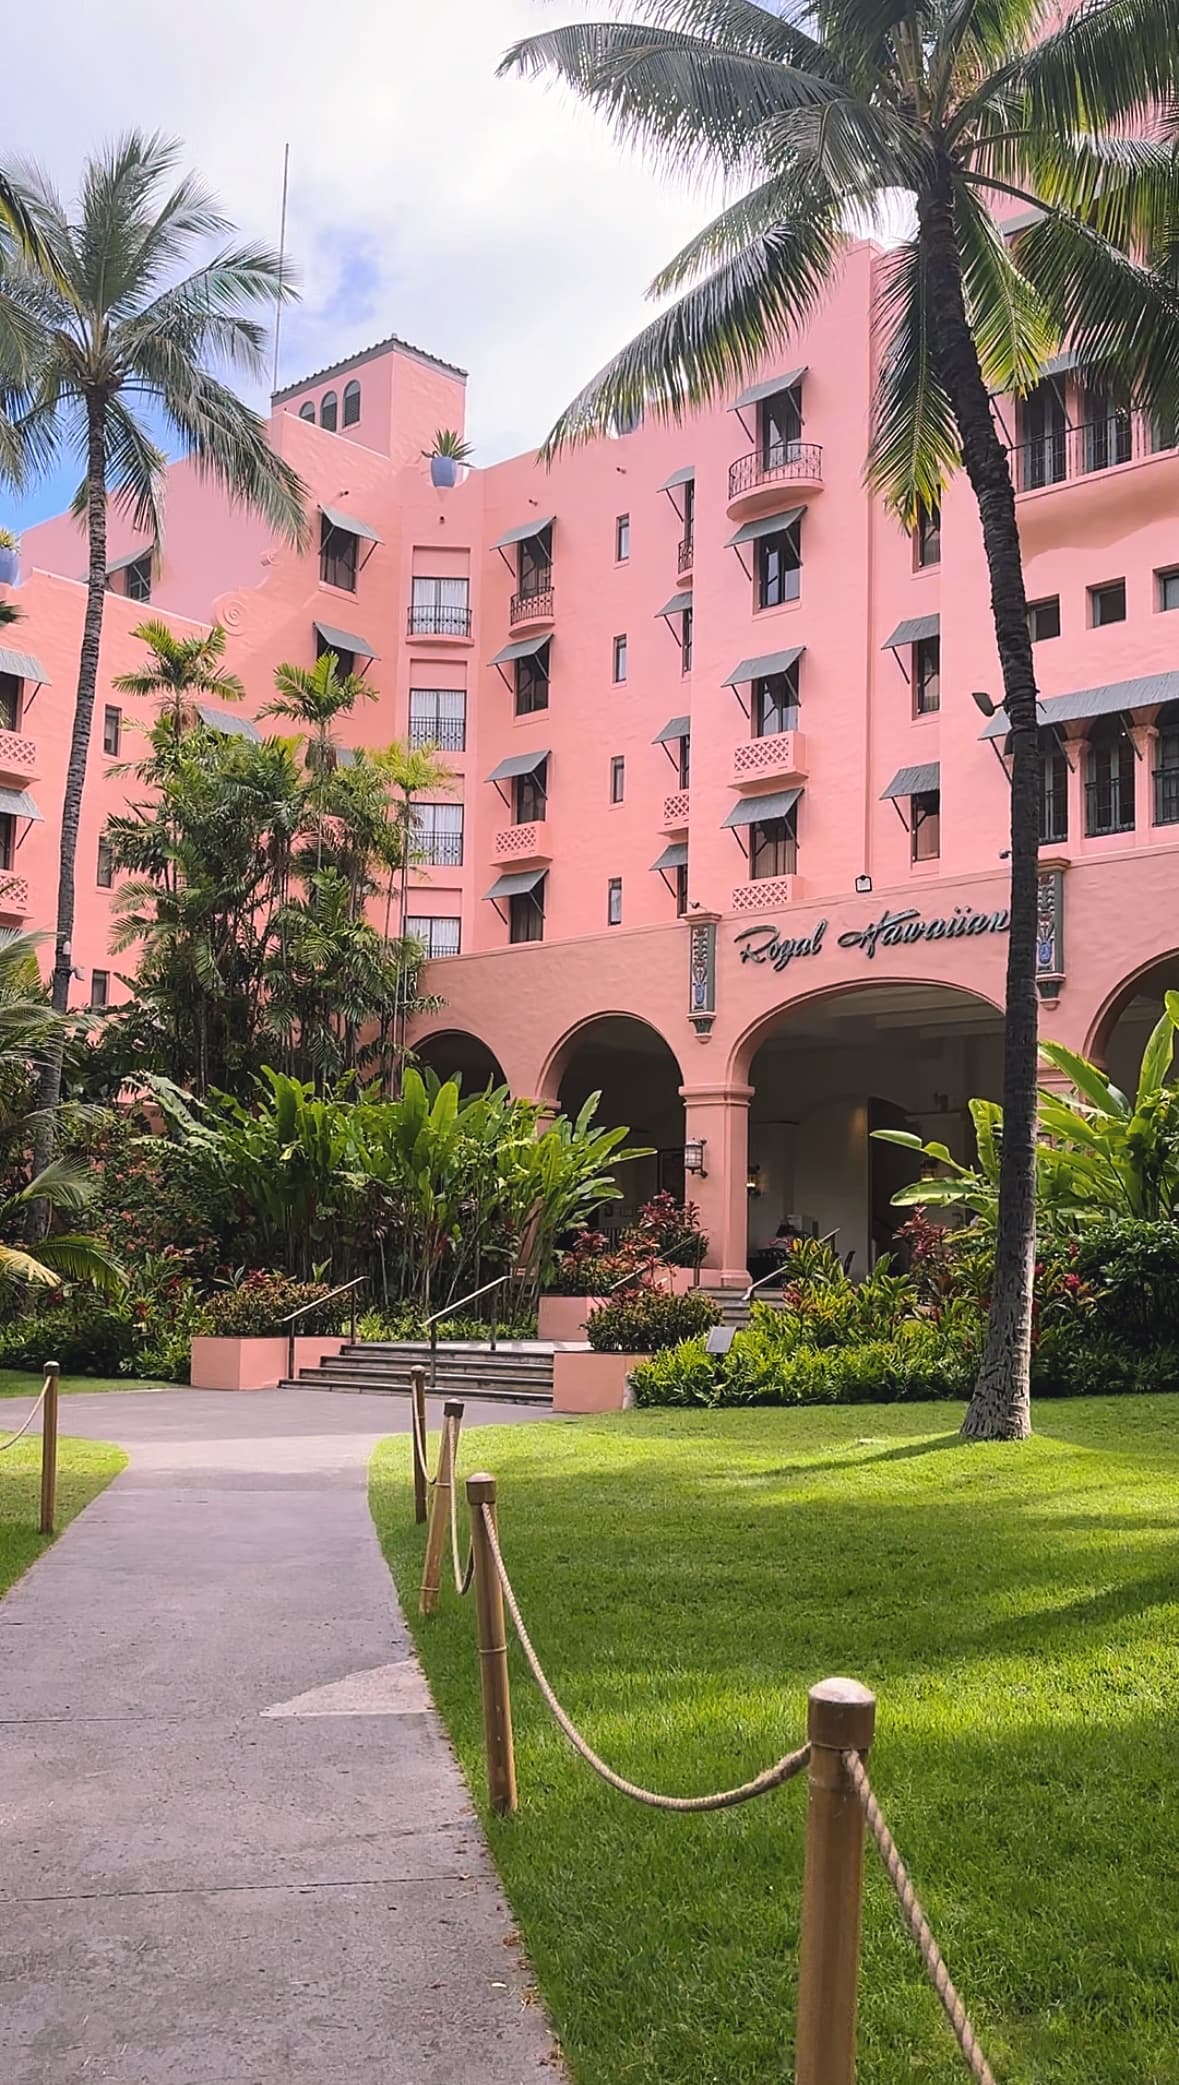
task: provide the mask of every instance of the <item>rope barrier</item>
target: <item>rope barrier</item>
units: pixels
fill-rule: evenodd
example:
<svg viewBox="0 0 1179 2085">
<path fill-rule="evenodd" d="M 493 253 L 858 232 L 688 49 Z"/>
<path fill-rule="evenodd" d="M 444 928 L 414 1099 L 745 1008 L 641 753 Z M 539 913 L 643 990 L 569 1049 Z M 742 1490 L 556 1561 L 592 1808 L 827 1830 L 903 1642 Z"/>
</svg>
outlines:
<svg viewBox="0 0 1179 2085">
<path fill-rule="evenodd" d="M 494 1517 L 485 1504 L 480 1508 L 485 1533 L 504 1597 L 523 1652 L 544 1701 L 568 1741 L 592 1769 L 616 1791 L 648 1807 L 683 1813 L 709 1812 L 737 1806 L 787 1783 L 806 1768 L 810 1755 L 809 1744 L 789 1753 L 746 1784 L 714 1794 L 694 1797 L 672 1796 L 645 1789 L 617 1774 L 591 1749 L 559 1702 L 534 1649 L 502 1557 Z"/>
<path fill-rule="evenodd" d="M 411 1390 L 410 1401 L 413 1450 L 417 1464 L 425 1479 L 428 1489 L 432 1488 L 434 1480 L 429 1473 L 427 1446 L 421 1432 L 416 1401 Z"/>
<path fill-rule="evenodd" d="M 473 1539 L 470 1543 L 465 1571 L 460 1564 L 460 1550 L 457 1520 L 457 1468 L 456 1464 L 450 1498 L 450 1532 L 451 1554 L 455 1588 L 458 1597 L 464 1597 L 472 1585 L 475 1569 L 475 1553 Z"/>
<path fill-rule="evenodd" d="M 20 1428 L 5 1441 L 0 1444 L 0 1453 L 16 1445 L 28 1431 L 43 1406 L 49 1387 L 49 1380 L 47 1379 L 35 1403 Z"/>
<path fill-rule="evenodd" d="M 865 1819 L 899 1903 L 904 1921 L 921 1957 L 923 1967 L 942 2006 L 963 2058 L 978 2085 L 995 2085 L 994 2075 L 980 2048 L 966 2008 L 953 1983 L 907 1871 L 879 1807 L 866 1770 L 857 1751 L 844 1751 L 842 1758 L 864 1812 Z"/>
</svg>

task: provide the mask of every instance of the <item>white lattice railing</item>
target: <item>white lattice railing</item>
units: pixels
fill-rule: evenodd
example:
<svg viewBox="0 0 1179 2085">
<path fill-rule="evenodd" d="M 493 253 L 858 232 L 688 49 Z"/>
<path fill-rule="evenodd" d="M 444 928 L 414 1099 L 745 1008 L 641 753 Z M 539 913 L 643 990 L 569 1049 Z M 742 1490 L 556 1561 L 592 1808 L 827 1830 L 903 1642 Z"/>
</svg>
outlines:
<svg viewBox="0 0 1179 2085">
<path fill-rule="evenodd" d="M 0 915 L 25 917 L 29 910 L 29 885 L 26 877 L 10 873 L 0 873 Z"/>
<path fill-rule="evenodd" d="M 690 799 L 688 791 L 680 791 L 665 798 L 663 807 L 662 828 L 669 831 L 679 830 L 688 827 Z"/>
<path fill-rule="evenodd" d="M 541 821 L 502 828 L 494 836 L 494 851 L 496 859 L 510 859 L 533 858 L 547 854 L 545 828 Z"/>
<path fill-rule="evenodd" d="M 35 771 L 36 746 L 34 741 L 7 730 L 0 730 L 0 772 L 23 775 L 30 775 Z"/>
<path fill-rule="evenodd" d="M 789 731 L 756 738 L 739 743 L 733 753 L 732 776 L 737 786 L 756 779 L 800 777 L 806 774 L 804 742 L 801 733 Z"/>
<path fill-rule="evenodd" d="M 775 909 L 797 901 L 801 894 L 798 876 L 762 879 L 738 886 L 733 891 L 732 906 L 733 912 L 748 912 Z"/>
</svg>

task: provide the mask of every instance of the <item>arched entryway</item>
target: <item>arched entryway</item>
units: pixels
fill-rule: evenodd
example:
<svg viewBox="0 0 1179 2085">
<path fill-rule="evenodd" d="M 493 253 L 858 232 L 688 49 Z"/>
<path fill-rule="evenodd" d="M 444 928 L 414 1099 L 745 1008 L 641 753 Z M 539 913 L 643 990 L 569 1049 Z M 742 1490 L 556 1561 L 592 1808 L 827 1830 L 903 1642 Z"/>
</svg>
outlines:
<svg viewBox="0 0 1179 2085">
<path fill-rule="evenodd" d="M 430 1033 L 414 1046 L 419 1066 L 434 1070 L 442 1080 L 457 1075 L 461 1077 L 463 1093 L 469 1095 L 484 1091 L 488 1085 L 500 1086 L 506 1083 L 502 1069 L 493 1052 L 478 1036 L 462 1030 L 444 1030 Z"/>
<path fill-rule="evenodd" d="M 598 1120 L 612 1127 L 625 1126 L 632 1144 L 652 1147 L 652 1156 L 622 1166 L 617 1177 L 623 1198 L 603 1208 L 601 1222 L 609 1231 L 624 1226 L 654 1191 L 665 1190 L 684 1198 L 684 1107 L 680 1096 L 681 1070 L 674 1053 L 658 1031 L 637 1017 L 612 1014 L 593 1019 L 564 1040 L 554 1057 L 545 1084 L 564 1114 L 574 1118 L 592 1093 L 601 1092 Z"/>
<path fill-rule="evenodd" d="M 1179 952 L 1169 952 L 1128 978 L 1108 1002 L 1094 1027 L 1086 1053 L 1105 1068 L 1110 1078 L 1121 1090 L 1132 1095 L 1136 1087 L 1141 1057 L 1148 1037 L 1164 1011 L 1164 998 L 1166 991 L 1179 991 Z"/>
<path fill-rule="evenodd" d="M 892 1193 L 920 1170 L 910 1153 L 873 1139 L 875 1129 L 902 1128 L 943 1143 L 961 1163 L 974 1156 L 969 1101 L 1000 1096 L 1003 1017 L 998 1008 L 968 992 L 943 985 L 882 980 L 801 1000 L 764 1021 L 748 1038 L 737 1060 L 753 1089 L 749 1119 L 749 1232 L 751 1272 L 765 1271 L 780 1226 L 822 1236 L 833 1233 L 837 1250 L 860 1272 L 873 1264 L 905 1217 L 890 1206 Z"/>
</svg>

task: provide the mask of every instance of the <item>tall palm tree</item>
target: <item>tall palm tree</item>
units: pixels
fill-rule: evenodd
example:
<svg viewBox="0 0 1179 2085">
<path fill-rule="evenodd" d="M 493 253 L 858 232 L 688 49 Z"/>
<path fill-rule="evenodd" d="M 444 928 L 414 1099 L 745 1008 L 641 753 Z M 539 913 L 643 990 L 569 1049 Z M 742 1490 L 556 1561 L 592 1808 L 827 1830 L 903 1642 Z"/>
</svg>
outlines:
<svg viewBox="0 0 1179 2085">
<path fill-rule="evenodd" d="M 630 0 L 635 19 L 559 27 L 514 46 L 500 70 L 557 76 L 661 166 L 717 176 L 744 189 L 657 278 L 653 293 L 684 292 L 573 401 L 548 439 L 548 452 L 648 412 L 669 420 L 726 390 L 817 308 L 856 230 L 907 196 L 915 229 L 888 259 L 876 313 L 879 370 L 867 479 L 909 527 L 963 462 L 978 505 L 1011 743 L 1011 882 L 1000 1216 L 991 1312 L 981 1369 L 963 1429 L 968 1436 L 1017 1437 L 1029 1432 L 1037 1015 L 1034 964 L 1038 836 L 1036 691 L 1011 472 L 990 395 L 1028 390 L 1062 340 L 1133 387 L 1146 410 L 1174 413 L 1179 367 L 1179 161 L 1151 128 L 1179 89 L 1174 0 L 1092 0 L 1064 22 L 1046 0 Z M 1042 213 L 1008 244 L 990 212 L 1035 205 Z"/>
<path fill-rule="evenodd" d="M 78 455 L 84 474 L 73 509 L 88 533 L 86 604 L 62 818 L 52 1004 L 67 1009 L 72 965 L 76 850 L 99 663 L 106 583 L 108 507 L 113 500 L 159 552 L 166 459 L 144 423 L 145 408 L 164 421 L 179 447 L 234 500 L 261 515 L 281 537 L 300 544 L 305 536 L 303 487 L 290 468 L 268 447 L 263 420 L 212 372 L 214 363 L 256 377 L 264 374 L 266 328 L 252 312 L 277 305 L 291 293 L 290 272 L 263 246 L 225 244 L 182 275 L 185 261 L 213 241 L 229 241 L 233 227 L 195 177 L 172 179 L 180 148 L 158 136 L 131 133 L 85 163 L 74 217 L 42 176 L 30 177 L 30 208 L 44 256 L 8 259 L 0 270 L 0 395 L 23 470 L 43 470 L 66 448 Z M 41 1084 L 42 1109 L 52 1109 L 61 1090 L 61 1055 L 51 1052 Z"/>
<path fill-rule="evenodd" d="M 350 712 L 359 700 L 376 700 L 376 689 L 361 675 L 352 672 L 340 675 L 338 655 L 329 650 L 322 654 L 311 669 L 287 663 L 277 666 L 274 677 L 277 694 L 259 713 L 264 716 L 276 716 L 302 724 L 307 728 L 306 759 L 313 781 L 313 795 L 317 816 L 316 868 L 322 861 L 323 819 L 327 782 L 336 765 L 337 751 L 331 728 L 338 717 Z"/>
<path fill-rule="evenodd" d="M 160 701 L 170 710 L 176 733 L 193 720 L 195 695 L 205 695 L 221 702 L 243 701 L 246 689 L 238 676 L 224 670 L 222 663 L 226 645 L 226 631 L 216 623 L 207 634 L 197 633 L 189 637 L 178 637 L 164 621 L 149 617 L 130 634 L 148 647 L 148 657 L 142 667 L 116 677 L 112 684 L 116 691 Z"/>
<path fill-rule="evenodd" d="M 414 746 L 395 741 L 370 757 L 379 765 L 397 795 L 400 859 L 397 864 L 399 896 L 398 940 L 406 942 L 409 894 L 409 871 L 413 860 L 415 832 L 414 803 L 417 798 L 436 792 L 449 793 L 455 785 L 455 773 L 433 744 Z M 395 1096 L 400 1090 L 406 1055 L 406 1039 L 410 1009 L 408 972 L 403 961 L 392 1035 L 392 1091 Z M 393 899 L 393 864 L 390 873 L 386 904 L 385 933 L 388 939 Z"/>
</svg>

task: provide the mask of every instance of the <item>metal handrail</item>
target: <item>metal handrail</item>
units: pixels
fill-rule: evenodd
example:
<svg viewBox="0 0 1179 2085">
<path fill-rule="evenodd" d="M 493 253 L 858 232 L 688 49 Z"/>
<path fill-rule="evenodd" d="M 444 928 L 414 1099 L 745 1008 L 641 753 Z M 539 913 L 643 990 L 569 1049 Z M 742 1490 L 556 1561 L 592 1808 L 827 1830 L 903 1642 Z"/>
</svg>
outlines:
<svg viewBox="0 0 1179 2085">
<path fill-rule="evenodd" d="M 503 1274 L 460 1299 L 452 1302 L 427 1318 L 424 1324 L 429 1333 L 431 1372 L 431 1396 L 436 1392 L 437 1352 L 437 1326 L 439 1321 L 457 1314 L 466 1304 L 500 1287 L 509 1279 L 509 1275 Z M 490 1351 L 494 1354 L 497 1350 L 497 1328 L 494 1312 L 490 1324 Z"/>
<path fill-rule="evenodd" d="M 608 1297 L 618 1289 L 632 1282 L 655 1266 L 662 1265 L 669 1267 L 680 1264 L 669 1259 L 666 1253 L 660 1253 L 649 1258 L 625 1274 L 609 1286 L 604 1293 Z M 693 1287 L 699 1287 L 700 1262 L 698 1259 L 693 1268 Z"/>
<path fill-rule="evenodd" d="M 300 1307 L 277 1321 L 281 1325 L 293 1326 L 295 1321 L 310 1313 L 323 1307 L 338 1296 L 354 1291 L 368 1279 L 368 1275 L 361 1275 L 329 1292 L 326 1296 Z M 288 1380 L 294 1380 L 294 1350 L 295 1334 L 292 1329 L 288 1334 Z M 350 1339 L 354 1344 L 356 1337 L 356 1319 L 355 1296 L 350 1311 Z"/>
<path fill-rule="evenodd" d="M 750 1283 L 749 1287 L 744 1291 L 741 1300 L 748 1303 L 757 1289 L 775 1280 L 781 1280 L 786 1262 L 785 1252 L 782 1262 L 769 1273 Z M 833 1230 L 813 1242 L 820 1244 L 831 1244 L 838 1236 L 840 1227 L 836 1226 Z"/>
</svg>

